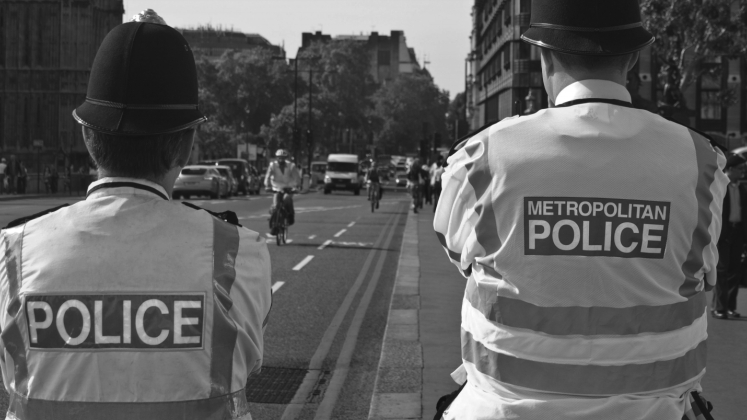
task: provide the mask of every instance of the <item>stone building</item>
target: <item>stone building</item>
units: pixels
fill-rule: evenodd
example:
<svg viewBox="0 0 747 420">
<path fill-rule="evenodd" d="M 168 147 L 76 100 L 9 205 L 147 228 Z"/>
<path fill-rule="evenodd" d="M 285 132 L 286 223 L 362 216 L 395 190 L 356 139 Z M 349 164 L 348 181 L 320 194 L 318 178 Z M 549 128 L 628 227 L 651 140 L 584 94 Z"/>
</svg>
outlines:
<svg viewBox="0 0 747 420">
<path fill-rule="evenodd" d="M 534 103 L 532 108 L 536 109 L 547 107 L 547 96 L 543 87 L 538 47 L 522 42 L 520 36 L 529 27 L 531 0 L 475 0 L 472 13 L 473 27 L 471 35 L 471 51 L 468 57 L 466 90 L 467 94 L 467 116 L 472 130 L 482 126 L 525 111 L 530 104 L 525 100 L 530 93 Z"/>
<path fill-rule="evenodd" d="M 327 42 L 333 39 L 338 40 L 349 40 L 366 43 L 369 51 L 371 67 L 370 68 L 372 76 L 378 84 L 395 78 L 402 73 L 411 73 L 420 67 L 416 57 L 415 49 L 407 46 L 404 31 L 394 30 L 388 35 L 381 35 L 377 32 L 372 32 L 368 35 L 340 35 L 333 37 L 318 31 L 314 33 L 302 33 L 302 44 L 298 52 L 302 51 L 314 42 Z"/>
<path fill-rule="evenodd" d="M 66 162 L 78 168 L 86 165 L 88 159 L 80 128 L 72 116 L 72 110 L 84 101 L 91 65 L 100 44 L 107 33 L 122 21 L 124 10 L 122 0 L 0 0 L 0 155 L 16 154 L 26 161 L 30 172 L 36 172 L 36 162 L 39 157 L 41 165 L 56 164 L 61 170 Z"/>
<path fill-rule="evenodd" d="M 271 44 L 268 40 L 258 34 L 237 32 L 232 30 L 226 30 L 208 25 L 195 28 L 176 28 L 181 32 L 196 54 L 201 54 L 216 59 L 220 57 L 225 51 L 238 50 L 244 50 L 258 48 L 262 48 L 270 50 L 274 56 L 285 57 L 285 51 L 283 47 Z"/>
<path fill-rule="evenodd" d="M 542 82 L 539 48 L 521 41 L 519 36 L 529 28 L 531 0 L 474 0 L 472 15 L 471 51 L 467 58 L 466 75 L 467 116 L 470 128 L 474 130 L 512 115 L 525 114 L 548 106 L 547 96 Z M 734 59 L 718 58 L 708 65 L 722 67 L 719 74 L 702 76 L 682 94 L 689 109 L 688 116 L 682 120 L 695 128 L 714 134 L 715 138 L 729 148 L 742 146 L 747 138 L 747 86 L 742 82 L 747 76 L 747 63 L 744 56 Z M 653 51 L 656 44 L 641 51 L 640 58 L 633 72 L 639 75 L 641 82 L 638 91 L 640 97 L 654 104 L 662 102 L 666 77 L 662 73 Z M 717 98 L 719 90 L 730 87 L 736 95 L 736 104 L 724 108 Z"/>
</svg>

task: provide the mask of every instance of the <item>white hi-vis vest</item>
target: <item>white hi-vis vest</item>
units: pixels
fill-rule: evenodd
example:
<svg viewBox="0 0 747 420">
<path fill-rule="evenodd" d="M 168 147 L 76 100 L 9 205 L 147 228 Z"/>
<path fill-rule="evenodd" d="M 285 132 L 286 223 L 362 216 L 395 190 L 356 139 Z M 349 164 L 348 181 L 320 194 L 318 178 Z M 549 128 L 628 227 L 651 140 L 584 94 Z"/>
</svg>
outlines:
<svg viewBox="0 0 747 420">
<path fill-rule="evenodd" d="M 88 199 L 0 233 L 0 320 L 2 343 L 0 355 L 3 381 L 11 397 L 7 419 L 84 420 L 121 419 L 156 420 L 251 419 L 244 391 L 248 375 L 261 367 L 263 351 L 263 330 L 271 305 L 270 261 L 265 241 L 256 233 L 223 221 L 207 214 L 170 201 L 162 187 L 147 181 L 124 178 L 106 178 L 90 185 Z"/>
<path fill-rule="evenodd" d="M 557 98 L 558 107 L 499 122 L 474 136 L 448 160 L 433 226 L 452 261 L 468 279 L 462 307 L 462 365 L 453 375 L 460 384 L 467 378 L 468 384 L 446 413 L 444 419 L 568 419 L 581 420 L 680 419 L 686 408 L 686 392 L 698 388 L 706 363 L 706 301 L 703 289 L 715 285 L 722 202 L 728 180 L 723 171 L 726 157 L 701 135 L 652 113 L 629 107 L 630 97 L 624 87 L 611 82 L 587 79 L 565 88 Z"/>
</svg>

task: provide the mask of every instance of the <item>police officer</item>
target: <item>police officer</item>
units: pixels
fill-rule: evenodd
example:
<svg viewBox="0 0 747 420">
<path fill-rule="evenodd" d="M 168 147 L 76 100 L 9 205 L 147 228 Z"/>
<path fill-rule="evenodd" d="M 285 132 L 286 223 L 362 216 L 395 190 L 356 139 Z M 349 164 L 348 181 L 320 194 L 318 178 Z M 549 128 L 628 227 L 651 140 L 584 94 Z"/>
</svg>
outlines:
<svg viewBox="0 0 747 420">
<path fill-rule="evenodd" d="M 265 241 L 256 233 L 240 227 L 232 214 L 222 214 L 230 223 L 209 213 L 171 201 L 173 183 L 190 155 L 196 126 L 206 120 L 198 109 L 197 76 L 192 50 L 181 34 L 167 25 L 138 21 L 119 25 L 106 36 L 93 63 L 86 99 L 72 114 L 82 126 L 85 143 L 99 170 L 99 179 L 89 186 L 86 201 L 14 222 L 0 233 L 0 324 L 2 328 L 2 376 L 10 397 L 8 419 L 131 419 L 154 420 L 251 419 L 244 389 L 248 375 L 261 369 L 263 354 L 263 331 L 271 303 L 270 261 Z"/>
<path fill-rule="evenodd" d="M 530 26 L 521 39 L 540 48 L 543 80 L 552 107 L 530 115 L 506 119 L 480 131 L 455 147 L 443 177 L 443 188 L 433 225 L 449 257 L 467 279 L 461 322 L 462 365 L 451 375 L 464 387 L 445 412 L 443 419 L 680 419 L 689 408 L 705 371 L 707 314 L 705 292 L 715 285 L 722 202 L 728 180 L 722 171 L 727 159 L 703 134 L 632 106 L 625 79 L 638 58 L 638 51 L 655 40 L 642 26 L 638 0 L 598 1 L 532 0 Z"/>
</svg>

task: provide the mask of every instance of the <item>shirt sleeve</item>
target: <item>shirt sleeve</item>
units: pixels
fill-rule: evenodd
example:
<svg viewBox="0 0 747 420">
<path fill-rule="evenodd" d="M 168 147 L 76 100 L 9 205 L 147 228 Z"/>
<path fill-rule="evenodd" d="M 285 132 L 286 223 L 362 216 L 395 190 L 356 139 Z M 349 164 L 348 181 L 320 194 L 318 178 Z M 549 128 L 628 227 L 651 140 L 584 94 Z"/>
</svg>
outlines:
<svg viewBox="0 0 747 420">
<path fill-rule="evenodd" d="M 271 162 L 268 166 L 265 178 L 265 185 L 267 189 L 271 189 L 271 176 L 273 163 Z"/>
<path fill-rule="evenodd" d="M 707 228 L 710 241 L 703 251 L 704 289 L 709 292 L 715 285 L 717 277 L 717 271 L 716 269 L 719 258 L 717 244 L 719 240 L 723 221 L 722 216 L 723 205 L 726 192 L 728 187 L 729 179 L 724 172 L 724 168 L 726 164 L 726 158 L 721 150 L 714 148 L 713 149 L 716 154 L 716 164 L 699 175 L 702 176 L 707 176 L 708 171 L 714 174 L 709 186 L 710 194 L 712 197 L 709 207 L 712 217 L 712 221 L 704 228 Z"/>
<path fill-rule="evenodd" d="M 246 374 L 259 371 L 262 364 L 264 344 L 263 335 L 268 321 L 272 302 L 271 289 L 271 268 L 269 252 L 264 238 L 255 232 L 240 228 L 240 243 L 235 265 L 236 269 L 236 280 L 230 293 L 233 304 L 231 314 L 239 332 L 237 346 L 238 356 L 246 365 Z"/>
<path fill-rule="evenodd" d="M 442 189 L 434 219 L 434 229 L 451 262 L 459 268 L 460 272 L 467 278 L 471 272 L 471 264 L 481 251 L 475 233 L 475 228 L 479 222 L 480 214 L 474 210 L 477 204 L 491 199 L 489 185 L 491 181 L 491 176 L 489 168 L 486 143 L 488 140 L 486 131 L 470 139 L 466 144 L 448 159 L 448 165 L 441 177 Z"/>
</svg>

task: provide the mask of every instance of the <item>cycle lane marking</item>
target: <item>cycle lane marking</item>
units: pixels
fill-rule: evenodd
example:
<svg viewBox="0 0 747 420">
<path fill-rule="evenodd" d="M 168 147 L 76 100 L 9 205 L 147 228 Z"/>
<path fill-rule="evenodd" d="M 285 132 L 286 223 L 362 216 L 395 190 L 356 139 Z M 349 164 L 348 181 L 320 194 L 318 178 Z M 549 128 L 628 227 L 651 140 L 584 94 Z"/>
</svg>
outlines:
<svg viewBox="0 0 747 420">
<path fill-rule="evenodd" d="M 307 398 L 315 386 L 320 376 L 323 363 L 342 324 L 346 315 L 366 276 L 377 252 L 382 252 L 377 249 L 384 239 L 386 232 L 390 229 L 396 229 L 396 225 L 391 225 L 396 215 L 391 215 L 381 231 L 373 249 L 369 253 L 356 279 L 326 330 L 317 348 L 308 365 L 308 371 L 302 383 L 297 390 L 292 401 L 285 408 L 281 420 L 296 420 L 305 406 Z"/>
<path fill-rule="evenodd" d="M 334 371 L 315 414 L 314 420 L 323 420 L 330 419 L 334 408 L 337 402 L 349 372 L 360 330 L 375 290 L 381 277 L 383 266 L 388 253 L 388 249 L 391 243 L 402 213 L 398 212 L 381 251 L 379 253 L 378 260 L 364 293 L 361 299 L 345 336 L 345 340 L 335 365 Z"/>
<path fill-rule="evenodd" d="M 294 266 L 292 270 L 295 271 L 299 271 L 314 258 L 314 255 L 308 255 L 300 262 L 295 266 Z"/>
</svg>

